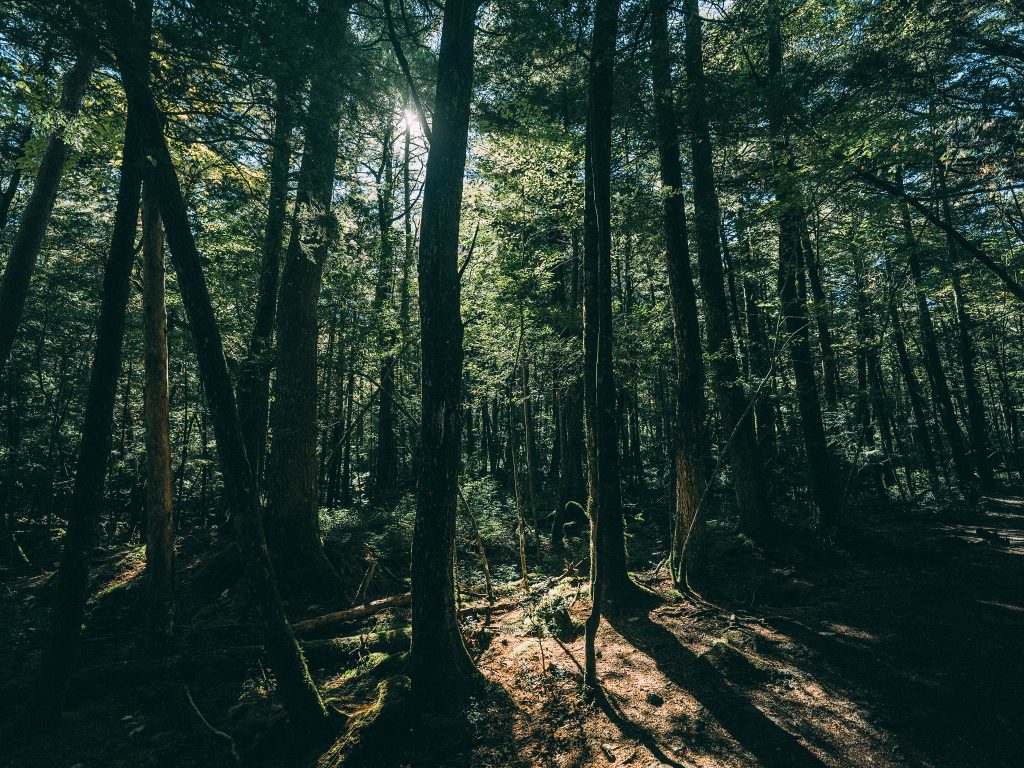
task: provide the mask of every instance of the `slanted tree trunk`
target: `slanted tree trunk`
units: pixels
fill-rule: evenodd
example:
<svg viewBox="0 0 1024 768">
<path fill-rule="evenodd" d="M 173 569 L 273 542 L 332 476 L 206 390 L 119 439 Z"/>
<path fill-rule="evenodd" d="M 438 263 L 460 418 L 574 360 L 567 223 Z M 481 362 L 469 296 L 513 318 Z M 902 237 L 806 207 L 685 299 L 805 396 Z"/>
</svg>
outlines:
<svg viewBox="0 0 1024 768">
<path fill-rule="evenodd" d="M 840 516 L 841 497 L 835 481 L 836 463 L 827 442 L 818 395 L 814 364 L 808 336 L 808 316 L 805 298 L 801 294 L 798 282 L 802 273 L 800 228 L 803 213 L 798 184 L 786 128 L 787 118 L 788 90 L 784 81 L 782 52 L 781 19 L 777 7 L 773 4 L 769 22 L 768 57 L 769 86 L 767 96 L 767 104 L 772 142 L 774 192 L 778 206 L 779 236 L 779 295 L 787 336 L 790 341 L 790 358 L 794 374 L 809 481 L 814 507 L 815 524 L 826 536 L 834 528 Z"/>
<path fill-rule="evenodd" d="M 295 586 L 329 598 L 340 598 L 345 586 L 325 554 L 320 535 L 317 446 L 317 364 L 319 340 L 318 309 L 324 260 L 337 239 L 337 224 L 332 205 L 341 105 L 340 80 L 348 33 L 349 0 L 325 0 L 319 4 L 315 33 L 316 47 L 326 58 L 314 70 L 305 120 L 304 143 L 289 241 L 284 260 L 279 301 L 288 310 L 277 314 L 276 371 L 270 415 L 271 433 L 266 524 L 271 552 L 278 572 Z"/>
<path fill-rule="evenodd" d="M 54 206 L 60 180 L 69 149 L 64 139 L 65 125 L 60 123 L 49 138 L 36 175 L 31 194 L 22 213 L 18 229 L 8 257 L 0 283 L 0 375 L 5 370 L 23 314 L 32 276 Z M 83 95 L 95 64 L 95 54 L 90 41 L 79 53 L 74 64 L 63 77 L 59 107 L 62 122 L 70 122 L 78 112 Z"/>
<path fill-rule="evenodd" d="M 267 439 L 271 371 L 273 366 L 273 332 L 275 326 L 288 196 L 288 183 L 292 152 L 292 134 L 296 121 L 293 84 L 280 79 L 275 82 L 274 129 L 270 153 L 269 174 L 270 187 L 263 241 L 258 293 L 247 354 L 239 370 L 237 388 L 239 409 L 246 449 L 257 483 L 262 480 Z"/>
<path fill-rule="evenodd" d="M 144 184 L 142 213 L 145 437 L 146 451 L 146 566 L 148 597 L 147 629 L 151 645 L 157 651 L 167 648 L 173 635 L 175 559 L 169 415 L 167 317 L 165 299 L 165 271 L 163 245 L 163 227 L 150 180 Z"/>
<path fill-rule="evenodd" d="M 444 711 L 458 710 L 477 683 L 478 675 L 463 642 L 456 614 L 454 574 L 455 536 L 460 450 L 463 359 L 463 328 L 460 310 L 459 233 L 473 75 L 476 0 L 447 0 L 444 6 L 434 112 L 423 196 L 418 272 L 422 346 L 421 450 L 415 526 L 412 547 L 412 638 L 408 666 L 414 695 Z"/>
<path fill-rule="evenodd" d="M 690 262 L 678 135 L 671 77 L 671 58 L 668 37 L 669 0 L 657 0 L 652 10 L 651 54 L 661 182 L 663 187 L 662 205 L 676 364 L 674 437 L 672 441 L 675 483 L 675 514 L 672 526 L 671 571 L 675 584 L 696 583 L 706 564 L 704 521 L 698 514 L 707 484 L 704 469 L 704 459 L 708 437 L 705 425 L 704 369 L 695 289 Z"/>
<path fill-rule="evenodd" d="M 162 127 L 164 120 L 148 84 L 146 59 L 132 24 L 132 14 L 127 0 L 105 0 L 106 17 L 117 63 L 130 105 L 138 116 L 146 150 L 153 163 L 154 187 L 193 340 L 214 429 L 227 499 L 235 526 L 236 539 L 258 614 L 268 660 L 276 676 L 278 688 L 288 714 L 296 724 L 306 728 L 322 728 L 328 725 L 329 718 L 285 615 L 265 541 L 256 487 L 246 453 L 221 337 L 203 272 L 201 257 L 192 234 L 185 202 Z M 109 427 L 109 413 L 104 423 Z"/>
<path fill-rule="evenodd" d="M 8 222 L 11 208 L 18 192 L 22 176 L 21 166 L 16 161 L 5 188 L 0 194 L 0 236 L 5 231 Z M 26 128 L 22 133 L 18 146 L 17 152 L 19 159 L 23 156 L 25 147 L 31 137 L 32 132 L 31 128 Z"/>
<path fill-rule="evenodd" d="M 122 360 L 122 346 L 141 190 L 143 157 L 140 130 L 134 111 L 130 107 L 126 123 L 114 224 L 104 276 L 100 309 L 74 486 L 45 643 L 36 681 L 32 689 L 29 709 L 34 717 L 49 719 L 60 715 L 70 673 L 75 664 L 89 584 L 89 567 L 97 537 L 112 437 L 111 426 Z"/>
<path fill-rule="evenodd" d="M 702 24 L 697 0 L 684 0 L 685 42 L 685 67 L 687 75 L 686 101 L 693 169 L 694 225 L 701 289 L 704 298 L 705 328 L 712 382 L 721 413 L 723 430 L 730 456 L 741 531 L 754 537 L 763 530 L 769 518 L 752 411 L 748 407 L 735 354 L 722 269 L 722 253 L 720 237 L 720 211 L 715 184 L 710 130 L 707 115 L 702 43 Z"/>
</svg>

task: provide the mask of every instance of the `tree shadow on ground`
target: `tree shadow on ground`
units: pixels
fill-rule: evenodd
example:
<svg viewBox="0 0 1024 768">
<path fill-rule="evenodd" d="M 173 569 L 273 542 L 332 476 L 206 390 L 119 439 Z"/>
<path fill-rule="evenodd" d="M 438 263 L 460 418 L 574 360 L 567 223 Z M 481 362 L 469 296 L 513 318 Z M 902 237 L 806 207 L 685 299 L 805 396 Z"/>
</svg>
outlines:
<svg viewBox="0 0 1024 768">
<path fill-rule="evenodd" d="M 675 635 L 644 613 L 638 616 L 609 616 L 609 623 L 634 647 L 649 656 L 664 675 L 675 684 L 692 695 L 742 747 L 754 755 L 765 768 L 825 768 L 824 764 L 795 737 L 773 721 L 744 696 L 736 691 L 722 674 L 706 658 L 697 655 L 681 643 Z"/>
</svg>

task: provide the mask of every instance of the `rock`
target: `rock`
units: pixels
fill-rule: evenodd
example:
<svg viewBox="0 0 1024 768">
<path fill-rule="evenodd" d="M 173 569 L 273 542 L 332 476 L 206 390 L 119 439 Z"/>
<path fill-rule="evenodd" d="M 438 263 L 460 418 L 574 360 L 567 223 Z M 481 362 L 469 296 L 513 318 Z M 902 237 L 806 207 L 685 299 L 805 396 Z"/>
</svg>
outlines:
<svg viewBox="0 0 1024 768">
<path fill-rule="evenodd" d="M 664 698 L 660 695 L 654 692 L 647 692 L 645 697 L 647 702 L 653 706 L 657 707 L 661 707 L 664 703 Z"/>
<path fill-rule="evenodd" d="M 609 762 L 616 762 L 616 756 L 614 751 L 612 745 L 605 743 L 601 744 L 601 749 L 605 755 Z"/>
</svg>

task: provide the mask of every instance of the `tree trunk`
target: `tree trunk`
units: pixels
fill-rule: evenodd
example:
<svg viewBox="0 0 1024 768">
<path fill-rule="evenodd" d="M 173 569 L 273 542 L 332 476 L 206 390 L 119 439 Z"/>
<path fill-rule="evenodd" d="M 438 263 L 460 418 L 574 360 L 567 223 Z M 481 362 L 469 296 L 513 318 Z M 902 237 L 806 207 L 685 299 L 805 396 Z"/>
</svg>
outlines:
<svg viewBox="0 0 1024 768">
<path fill-rule="evenodd" d="M 49 719 L 61 713 L 69 676 L 74 665 L 85 614 L 90 562 L 97 537 L 112 437 L 111 426 L 122 360 L 122 346 L 141 190 L 143 158 L 140 130 L 134 110 L 130 108 L 126 123 L 114 224 L 104 276 L 101 303 L 74 486 L 43 654 L 29 707 L 34 717 Z"/>
<path fill-rule="evenodd" d="M 760 388 L 754 408 L 759 453 L 765 462 L 771 461 L 776 452 L 776 420 L 772 393 L 775 387 L 776 371 L 770 356 L 771 349 L 766 328 L 765 312 L 759 304 L 761 293 L 759 285 L 746 273 L 743 280 L 743 289 L 748 353 L 750 361 L 750 372 L 755 386 Z M 745 229 L 745 213 L 741 207 L 736 219 L 737 233 L 745 269 L 752 267 L 754 259 L 750 242 Z"/>
<path fill-rule="evenodd" d="M 290 718 L 301 726 L 315 728 L 326 726 L 329 718 L 285 615 L 265 541 L 256 488 L 245 449 L 221 337 L 202 268 L 202 261 L 191 230 L 185 202 L 162 127 L 164 120 L 147 82 L 147 65 L 133 28 L 130 7 L 126 0 L 105 0 L 106 14 L 117 63 L 131 108 L 137 112 L 146 150 L 154 165 L 154 188 L 165 228 L 211 414 L 228 503 L 235 525 L 237 542 L 258 614 L 268 658 L 275 672 L 279 691 Z"/>
<path fill-rule="evenodd" d="M 60 180 L 69 149 L 64 139 L 65 125 L 59 125 L 50 136 L 43 154 L 30 196 L 22 213 L 18 229 L 8 257 L 0 284 L 0 375 L 6 367 L 22 317 L 32 276 L 54 206 Z M 70 122 L 78 112 L 82 97 L 95 64 L 95 54 L 91 47 L 79 51 L 78 57 L 63 79 L 59 107 L 64 122 Z"/>
<path fill-rule="evenodd" d="M 145 433 L 147 474 L 146 537 L 146 566 L 148 597 L 148 632 L 151 645 L 156 651 L 168 647 L 173 634 L 175 544 L 172 499 L 171 454 L 169 422 L 167 317 L 165 299 L 165 271 L 163 247 L 163 229 L 151 182 L 144 184 L 142 214 Z"/>
<path fill-rule="evenodd" d="M 279 301 L 288 310 L 277 314 L 276 371 L 270 415 L 271 437 L 266 524 L 276 570 L 294 586 L 332 600 L 340 597 L 345 586 L 325 554 L 320 535 L 317 446 L 317 364 L 319 340 L 318 310 L 323 264 L 330 249 L 337 240 L 337 223 L 331 208 L 338 148 L 341 99 L 339 82 L 348 33 L 349 0 L 324 0 L 319 6 L 315 33 L 317 49 L 329 58 L 314 70 L 305 120 L 304 143 L 289 241 L 285 256 Z"/>
<path fill-rule="evenodd" d="M 822 533 L 829 534 L 840 517 L 841 498 L 834 479 L 836 465 L 827 442 L 818 395 L 813 359 L 809 342 L 807 309 L 798 284 L 801 273 L 801 248 L 800 227 L 803 214 L 799 190 L 786 128 L 787 114 L 787 91 L 783 78 L 782 44 L 779 11 L 773 6 L 773 12 L 769 20 L 768 69 L 771 80 L 767 106 L 772 137 L 773 173 L 779 225 L 779 294 L 786 332 L 790 342 L 790 357 L 794 374 L 809 481 L 814 507 L 815 524 Z"/>
<path fill-rule="evenodd" d="M 24 155 L 24 150 L 32 134 L 31 128 L 26 128 L 22 133 L 17 152 L 18 158 L 8 180 L 7 187 L 0 195 L 0 236 L 5 231 L 13 202 L 18 192 L 22 176 L 22 169 L 17 163 Z"/>
<path fill-rule="evenodd" d="M 460 311 L 459 232 L 472 91 L 476 0 L 448 0 L 444 6 L 432 133 L 426 168 L 418 265 L 422 352 L 421 449 L 416 515 L 412 547 L 412 638 L 408 666 L 414 695 L 445 711 L 458 710 L 477 683 L 477 675 L 460 633 L 455 604 L 454 565 L 461 421 L 463 358 L 463 328 Z"/>
<path fill-rule="evenodd" d="M 611 196 L 610 191 L 615 42 L 618 28 L 619 0 L 597 0 L 590 59 L 585 159 L 585 195 L 583 259 L 583 287 L 584 408 L 588 466 L 591 528 L 591 579 L 595 602 L 593 610 L 599 619 L 603 596 L 610 603 L 625 602 L 637 590 L 627 572 L 621 488 L 616 397 L 613 357 Z M 592 615 L 587 627 L 593 634 L 597 626 Z"/>
<path fill-rule="evenodd" d="M 838 405 L 839 377 L 832 342 L 832 335 L 829 323 L 829 311 L 828 300 L 823 287 L 819 262 L 811 241 L 805 217 L 801 224 L 801 236 L 806 270 L 809 280 L 813 302 L 812 311 L 817 333 L 825 404 L 830 411 L 835 411 Z"/>
<path fill-rule="evenodd" d="M 247 454 L 258 485 L 263 477 L 267 438 L 271 370 L 273 366 L 273 333 L 275 325 L 288 196 L 288 183 L 292 152 L 292 135 L 296 120 L 292 84 L 279 80 L 275 82 L 275 118 L 269 169 L 270 190 L 263 241 L 259 285 L 253 325 L 246 357 L 239 370 L 237 387 L 239 410 Z"/>
<path fill-rule="evenodd" d="M 901 216 L 908 261 L 916 292 L 918 319 L 921 337 L 921 347 L 933 397 L 945 435 L 949 443 L 957 484 L 965 499 L 972 500 L 976 497 L 975 481 L 953 404 L 948 382 L 942 362 L 927 296 L 908 204 L 904 200 L 901 204 Z M 897 188 L 902 189 L 902 179 L 897 179 Z"/>
<path fill-rule="evenodd" d="M 526 490 L 526 499 L 529 506 L 533 528 L 534 548 L 535 557 L 540 558 L 539 524 L 537 514 L 536 489 L 536 468 L 532 402 L 530 383 L 530 371 L 528 361 L 524 359 L 522 363 L 521 372 L 522 394 L 523 398 L 522 407 L 523 436 L 524 446 Z"/>
<path fill-rule="evenodd" d="M 720 236 L 720 212 L 715 184 L 711 140 L 707 114 L 702 45 L 702 26 L 697 0 L 684 0 L 686 88 L 687 108 L 693 169 L 695 219 L 694 223 L 701 291 L 704 297 L 705 328 L 713 387 L 719 404 L 726 446 L 730 453 L 740 530 L 749 536 L 755 536 L 763 530 L 769 519 L 752 412 L 748 407 L 735 354 L 722 269 L 722 254 Z"/>
<path fill-rule="evenodd" d="M 674 439 L 672 443 L 675 485 L 675 515 L 672 526 L 671 569 L 674 582 L 679 585 L 698 580 L 706 564 L 703 517 L 698 515 L 706 488 L 704 461 L 708 438 L 705 426 L 704 372 L 696 295 L 691 268 L 682 181 L 679 143 L 671 78 L 671 62 L 668 34 L 669 2 L 657 0 L 652 12 L 651 53 L 661 181 L 663 188 L 662 203 L 676 367 Z"/>
<path fill-rule="evenodd" d="M 892 328 L 893 339 L 900 369 L 907 391 L 907 396 L 913 417 L 917 443 L 928 474 L 933 494 L 938 494 L 940 487 L 940 479 L 927 421 L 925 400 L 907 348 L 902 322 L 895 298 L 895 282 L 892 267 L 887 263 L 887 268 L 889 285 L 888 296 L 888 311 Z"/>
<path fill-rule="evenodd" d="M 385 309 L 391 305 L 394 276 L 394 244 L 392 236 L 393 201 L 394 187 L 391 144 L 393 139 L 392 127 L 388 124 L 383 141 L 384 149 L 377 204 L 380 235 L 380 249 L 377 280 L 372 303 L 372 315 L 378 326 L 377 343 L 383 354 L 380 364 L 377 429 L 377 444 L 372 489 L 376 502 L 386 502 L 395 496 L 398 480 L 398 460 L 395 427 L 395 370 L 396 358 L 392 348 L 396 340 Z"/>
<path fill-rule="evenodd" d="M 951 276 L 957 320 L 957 349 L 963 374 L 967 409 L 967 420 L 974 463 L 980 482 L 980 490 L 988 495 L 993 492 L 995 479 L 989 457 L 989 427 L 976 369 L 977 361 L 974 342 L 971 336 L 973 321 L 967 310 L 960 270 L 955 267 Z"/>
</svg>

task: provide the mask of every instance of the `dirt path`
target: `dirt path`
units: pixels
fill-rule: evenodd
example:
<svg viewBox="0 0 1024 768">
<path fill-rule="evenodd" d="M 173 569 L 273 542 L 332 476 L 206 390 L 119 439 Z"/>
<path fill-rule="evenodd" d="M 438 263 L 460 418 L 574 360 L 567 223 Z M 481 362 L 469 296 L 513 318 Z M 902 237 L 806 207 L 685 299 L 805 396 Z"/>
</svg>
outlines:
<svg viewBox="0 0 1024 768">
<path fill-rule="evenodd" d="M 507 617 L 480 665 L 512 691 L 523 713 L 516 732 L 522 760 L 539 765 L 610 765 L 763 766 L 773 768 L 839 766 L 1018 767 L 1024 764 L 1024 663 L 1024 500 L 994 499 L 987 512 L 965 523 L 940 522 L 934 515 L 876 521 L 871 534 L 838 551 L 800 552 L 797 548 L 767 566 L 767 577 L 753 592 L 757 602 L 734 614 L 679 602 L 613 620 L 599 634 L 599 669 L 614 709 L 599 711 L 579 704 L 575 664 L 552 639 L 543 640 L 546 674 L 541 673 L 539 643 L 521 614 Z M 582 639 L 566 645 L 581 660 Z M 580 619 L 585 608 L 581 600 L 571 610 Z"/>
</svg>

